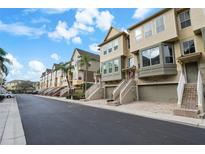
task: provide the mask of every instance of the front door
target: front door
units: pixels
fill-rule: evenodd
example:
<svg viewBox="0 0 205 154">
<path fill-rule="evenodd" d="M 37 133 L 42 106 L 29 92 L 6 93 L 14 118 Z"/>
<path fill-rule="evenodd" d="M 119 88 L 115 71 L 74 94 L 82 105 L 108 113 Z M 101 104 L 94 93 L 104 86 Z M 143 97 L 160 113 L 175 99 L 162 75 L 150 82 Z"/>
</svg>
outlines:
<svg viewBox="0 0 205 154">
<path fill-rule="evenodd" d="M 198 63 L 196 62 L 191 62 L 193 63 L 189 63 L 185 64 L 186 71 L 187 83 L 196 83 L 197 82 L 198 68 Z"/>
</svg>

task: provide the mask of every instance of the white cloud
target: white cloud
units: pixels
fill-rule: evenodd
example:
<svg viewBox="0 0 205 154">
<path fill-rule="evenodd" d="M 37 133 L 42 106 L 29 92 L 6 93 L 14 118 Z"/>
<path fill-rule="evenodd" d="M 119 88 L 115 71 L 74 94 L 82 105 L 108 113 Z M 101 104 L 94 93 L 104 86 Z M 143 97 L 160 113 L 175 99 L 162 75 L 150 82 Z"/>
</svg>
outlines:
<svg viewBox="0 0 205 154">
<path fill-rule="evenodd" d="M 77 22 L 84 24 L 93 25 L 94 23 L 94 17 L 98 16 L 99 13 L 97 9 L 78 9 L 78 11 L 76 13 L 75 18 Z"/>
<path fill-rule="evenodd" d="M 91 26 L 89 26 L 79 22 L 75 22 L 73 27 L 79 30 L 89 32 L 93 32 L 94 30 L 95 29 Z"/>
<path fill-rule="evenodd" d="M 76 36 L 78 33 L 76 29 L 71 27 L 72 28 L 68 28 L 67 23 L 63 21 L 59 21 L 56 27 L 55 31 L 51 32 L 48 33 L 49 38 L 56 40 L 60 40 L 64 39 L 67 40 L 71 39 L 71 38 Z"/>
<path fill-rule="evenodd" d="M 109 11 L 104 11 L 100 12 L 96 19 L 96 26 L 102 30 L 108 30 L 110 27 L 114 18 L 115 17 L 111 14 L 110 13 Z"/>
<path fill-rule="evenodd" d="M 41 17 L 39 18 L 33 19 L 32 18 L 31 23 L 35 24 L 42 23 L 50 23 L 50 20 L 49 20 L 45 18 Z"/>
<path fill-rule="evenodd" d="M 43 73 L 41 72 L 45 71 L 45 67 L 43 63 L 37 60 L 33 60 L 29 61 L 28 65 L 31 71 L 31 72 L 36 73 Z"/>
<path fill-rule="evenodd" d="M 38 11 L 42 13 L 49 14 L 61 14 L 66 12 L 70 10 L 69 9 L 63 8 L 51 8 L 37 9 L 33 8 L 35 9 L 30 8 L 32 9 L 24 9 L 23 12 L 27 14 L 37 12 Z"/>
<path fill-rule="evenodd" d="M 0 22 L 0 31 L 9 33 L 13 35 L 21 35 L 33 37 L 35 38 L 40 36 L 46 33 L 45 29 L 44 28 L 46 27 L 39 28 L 35 28 L 26 26 L 21 23 L 16 23 L 6 24 L 1 21 Z"/>
<path fill-rule="evenodd" d="M 101 11 L 98 9 L 78 9 L 75 16 L 75 20 L 73 24 L 69 27 L 68 24 L 64 21 L 58 21 L 58 23 L 54 31 L 48 33 L 48 37 L 54 40 L 58 40 L 56 41 L 62 40 L 66 40 L 69 44 L 69 42 L 71 39 L 73 43 L 81 43 L 82 41 L 79 37 L 80 34 L 90 33 L 93 32 L 95 27 L 99 28 L 99 29 L 104 31 L 109 29 L 114 19 L 114 16 L 108 11 Z"/>
<path fill-rule="evenodd" d="M 60 56 L 56 53 L 52 53 L 54 54 L 50 54 L 52 55 L 50 56 L 53 60 L 58 61 L 60 60 Z"/>
<path fill-rule="evenodd" d="M 14 76 L 18 74 L 20 74 L 21 70 L 22 70 L 23 66 L 11 53 L 8 53 L 5 57 L 9 59 L 10 60 L 12 64 L 10 65 L 8 65 L 9 70 L 9 74 L 10 72 L 12 76 Z"/>
<path fill-rule="evenodd" d="M 100 51 L 98 50 L 99 48 L 97 43 L 92 43 L 94 44 L 89 45 L 89 48 L 91 51 L 98 52 Z"/>
<path fill-rule="evenodd" d="M 77 36 L 78 37 L 74 37 L 72 40 L 73 43 L 77 44 L 81 44 L 82 42 L 81 38 Z"/>
<path fill-rule="evenodd" d="M 148 14 L 149 16 L 149 12 L 150 13 L 152 9 L 148 8 L 139 8 L 135 10 L 135 14 L 134 12 L 133 18 L 138 19 L 144 19 Z"/>
</svg>

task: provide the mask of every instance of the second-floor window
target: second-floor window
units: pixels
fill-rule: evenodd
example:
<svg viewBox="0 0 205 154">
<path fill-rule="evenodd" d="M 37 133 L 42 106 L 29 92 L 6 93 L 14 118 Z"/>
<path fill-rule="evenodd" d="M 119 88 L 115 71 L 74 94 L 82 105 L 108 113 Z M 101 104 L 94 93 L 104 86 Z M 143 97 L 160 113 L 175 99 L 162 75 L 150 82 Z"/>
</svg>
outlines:
<svg viewBox="0 0 205 154">
<path fill-rule="evenodd" d="M 135 30 L 135 37 L 137 41 L 141 39 L 142 37 L 142 32 L 141 28 L 139 28 Z"/>
<path fill-rule="evenodd" d="M 112 62 L 108 62 L 108 72 L 111 73 L 112 73 Z"/>
<path fill-rule="evenodd" d="M 179 18 L 181 27 L 181 29 L 185 28 L 191 25 L 190 14 L 189 10 L 187 10 L 179 14 Z"/>
<path fill-rule="evenodd" d="M 118 72 L 119 70 L 119 60 L 117 59 L 113 61 L 114 67 L 114 72 Z"/>
<path fill-rule="evenodd" d="M 144 28 L 144 34 L 145 38 L 152 36 L 152 23 L 149 23 L 145 25 Z"/>
<path fill-rule="evenodd" d="M 190 40 L 188 41 L 184 41 L 182 44 L 184 54 L 194 53 L 195 51 L 195 49 L 194 40 Z"/>
<path fill-rule="evenodd" d="M 159 47 L 154 47 L 156 48 L 153 48 L 142 51 L 142 66 L 144 67 L 153 65 L 160 64 L 160 54 Z"/>
<path fill-rule="evenodd" d="M 114 50 L 117 50 L 119 45 L 118 40 L 117 38 L 116 41 L 115 39 L 113 45 L 114 43 Z"/>
<path fill-rule="evenodd" d="M 106 62 L 105 64 L 104 62 L 103 67 L 103 73 L 106 74 L 107 74 Z"/>
<path fill-rule="evenodd" d="M 156 22 L 156 32 L 159 33 L 163 31 L 164 31 L 165 27 L 164 24 L 164 20 L 163 16 L 161 16 L 157 18 L 155 22 Z"/>
<path fill-rule="evenodd" d="M 164 60 L 166 64 L 174 63 L 173 50 L 173 45 L 171 44 L 164 44 L 163 46 L 164 56 Z"/>
</svg>

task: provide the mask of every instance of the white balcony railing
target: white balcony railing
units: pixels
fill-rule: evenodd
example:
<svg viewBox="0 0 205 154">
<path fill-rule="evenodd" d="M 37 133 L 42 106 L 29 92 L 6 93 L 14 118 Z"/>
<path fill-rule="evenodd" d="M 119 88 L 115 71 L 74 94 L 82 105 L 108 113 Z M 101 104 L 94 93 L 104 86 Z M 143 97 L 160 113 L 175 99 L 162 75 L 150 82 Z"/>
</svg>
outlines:
<svg viewBox="0 0 205 154">
<path fill-rule="evenodd" d="M 198 103 L 198 108 L 203 111 L 204 111 L 204 100 L 203 87 L 203 83 L 200 70 L 198 72 L 197 85 L 197 89 Z"/>
<path fill-rule="evenodd" d="M 185 77 L 184 77 L 183 73 L 181 73 L 179 81 L 177 88 L 177 92 L 178 100 L 177 104 L 180 106 L 181 106 L 183 96 L 184 88 L 184 87 L 186 83 Z"/>
</svg>

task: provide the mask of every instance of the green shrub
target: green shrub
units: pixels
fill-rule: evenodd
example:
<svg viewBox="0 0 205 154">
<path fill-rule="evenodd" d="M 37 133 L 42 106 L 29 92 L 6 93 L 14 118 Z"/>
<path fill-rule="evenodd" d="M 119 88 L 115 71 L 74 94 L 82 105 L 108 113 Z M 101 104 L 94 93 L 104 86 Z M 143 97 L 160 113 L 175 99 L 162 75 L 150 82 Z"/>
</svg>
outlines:
<svg viewBox="0 0 205 154">
<path fill-rule="evenodd" d="M 83 91 L 81 90 L 77 90 L 74 92 L 73 99 L 79 100 L 80 99 L 84 99 L 85 97 L 85 95 Z"/>
</svg>

